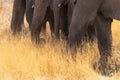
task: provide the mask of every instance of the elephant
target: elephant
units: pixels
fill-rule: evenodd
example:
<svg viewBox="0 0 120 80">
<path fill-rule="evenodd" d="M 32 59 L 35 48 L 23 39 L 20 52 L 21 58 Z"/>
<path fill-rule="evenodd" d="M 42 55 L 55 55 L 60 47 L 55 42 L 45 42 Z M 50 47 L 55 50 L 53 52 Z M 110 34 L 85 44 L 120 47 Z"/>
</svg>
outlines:
<svg viewBox="0 0 120 80">
<path fill-rule="evenodd" d="M 70 49 L 71 53 L 74 59 L 76 56 L 76 47 L 77 49 L 78 45 L 81 45 L 81 41 L 82 37 L 85 33 L 85 32 L 88 28 L 89 23 L 94 22 L 94 23 L 96 30 L 98 42 L 98 46 L 100 54 L 99 64 L 100 64 L 99 68 L 104 75 L 109 76 L 111 72 L 112 70 L 114 73 L 115 69 L 113 70 L 110 64 L 108 65 L 107 65 L 110 58 L 111 60 L 112 52 L 112 39 L 111 24 L 114 18 L 115 19 L 120 20 L 120 1 L 118 0 L 91 0 L 93 1 L 85 0 L 77 0 L 76 5 L 74 8 L 73 15 L 72 14 L 71 24 L 70 24 L 68 37 L 67 44 L 67 48 Z M 110 73 L 108 73 L 109 71 Z M 111 61 L 112 63 L 112 60 Z"/>
<path fill-rule="evenodd" d="M 13 33 L 13 35 L 15 35 L 19 33 L 20 31 L 21 33 L 22 25 L 23 23 L 24 25 L 24 14 L 26 14 L 26 19 L 28 23 L 30 28 L 32 28 L 30 26 L 31 24 L 33 15 L 35 2 L 34 0 L 14 0 L 13 10 L 11 24 L 11 29 Z M 46 22 L 49 21 L 50 25 L 50 28 L 52 33 L 51 33 L 53 36 L 54 28 L 54 17 L 53 12 L 50 7 L 49 9 L 48 7 L 48 11 L 45 13 L 45 17 L 44 20 L 42 24 L 43 28 L 42 26 L 43 34 L 45 35 L 46 26 Z"/>
<path fill-rule="evenodd" d="M 33 14 L 34 10 L 35 2 L 34 0 L 14 0 L 13 10 L 11 24 L 11 29 L 13 33 L 13 35 L 15 35 L 19 33 L 20 31 L 21 33 L 22 25 L 23 23 L 24 25 L 24 14 L 26 14 L 26 19 L 30 27 L 30 32 L 31 30 L 31 26 Z M 52 7 L 53 3 L 52 1 L 50 5 L 49 3 L 49 7 L 46 7 L 47 9 L 45 13 L 44 19 L 41 24 L 43 25 L 41 26 L 45 26 L 46 21 L 49 21 L 50 22 L 50 26 L 52 35 L 53 37 L 54 29 L 54 21 L 53 8 L 52 10 L 53 6 Z M 47 27 L 42 27 L 44 31 L 42 32 L 45 32 L 45 28 Z M 65 23 L 63 18 L 61 25 L 63 23 Z M 39 12 L 38 15 L 40 15 Z M 66 11 L 65 9 L 64 12 Z M 63 12 L 62 14 L 64 14 Z"/>
<path fill-rule="evenodd" d="M 57 22 L 56 21 L 57 16 L 56 18 L 55 14 L 57 13 L 59 14 L 60 13 L 56 12 L 57 7 L 54 6 L 55 2 L 54 0 L 46 1 L 38 0 L 40 1 L 35 1 L 34 9 L 34 13 L 33 16 L 32 21 L 31 21 L 28 22 L 31 22 L 30 28 L 31 34 L 31 38 L 33 42 L 38 43 L 41 41 L 39 34 L 41 31 L 42 26 L 46 20 L 44 20 L 44 18 L 48 20 L 48 21 L 52 21 L 49 23 L 54 23 L 52 24 L 50 25 L 53 26 L 54 26 L 55 23 L 55 27 L 52 27 L 51 30 L 52 34 L 53 34 L 59 33 L 58 28 L 56 31 L 56 23 L 59 23 Z M 64 37 L 68 37 L 68 22 L 70 25 L 70 19 L 71 17 L 68 18 L 65 16 L 69 15 L 68 13 L 71 13 L 70 15 L 73 15 L 72 14 L 72 10 L 70 7 L 70 11 L 69 9 L 67 13 L 67 6 L 68 7 L 66 4 L 68 3 L 64 3 L 66 5 L 60 7 L 62 8 L 60 9 L 62 9 L 60 14 L 61 16 L 60 15 L 61 20 L 60 25 L 62 26 L 61 29 L 61 35 L 66 36 Z M 31 17 L 30 19 L 29 18 L 29 14 L 28 16 L 28 20 L 29 19 L 30 21 L 31 20 Z M 30 11 L 30 9 L 28 9 L 26 13 Z M 73 6 L 73 2 L 71 1 L 72 6 Z M 90 37 L 91 39 L 92 34 Z M 89 30 L 90 34 L 92 31 L 90 32 Z M 47 15 L 44 14 L 46 13 Z M 57 37 L 59 36 L 58 34 Z M 53 14 L 54 11 L 54 15 Z M 53 36 L 55 35 L 51 35 Z M 48 15 L 49 14 L 51 15 Z M 49 17 L 51 18 L 48 18 Z"/>
</svg>

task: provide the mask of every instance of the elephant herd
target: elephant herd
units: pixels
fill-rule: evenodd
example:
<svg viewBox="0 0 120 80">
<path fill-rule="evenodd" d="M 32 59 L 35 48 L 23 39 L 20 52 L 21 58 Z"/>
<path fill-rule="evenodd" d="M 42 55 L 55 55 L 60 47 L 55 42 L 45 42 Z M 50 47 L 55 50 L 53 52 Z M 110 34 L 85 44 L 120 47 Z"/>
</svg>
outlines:
<svg viewBox="0 0 120 80">
<path fill-rule="evenodd" d="M 50 25 L 51 33 L 52 37 L 56 39 L 59 39 L 61 34 L 64 37 L 62 38 L 67 40 L 67 46 L 66 46 L 69 50 L 74 60 L 75 60 L 77 51 L 76 48 L 81 45 L 81 44 L 83 37 L 87 35 L 88 38 L 90 42 L 94 40 L 95 36 L 97 39 L 100 56 L 101 56 L 98 62 L 99 66 L 98 66 L 102 74 L 106 75 L 106 76 L 115 71 L 108 62 L 110 61 L 112 62 L 111 58 L 112 52 L 112 37 L 111 26 L 113 19 L 115 19 L 120 20 L 120 0 L 14 0 L 12 17 L 11 24 L 11 29 L 14 35 L 18 34 L 21 30 L 22 29 L 21 24 L 22 26 L 24 18 L 24 14 L 26 14 L 26 18 L 29 25 L 29 27 L 31 34 L 31 38 L 32 42 L 36 44 L 40 44 L 41 40 L 40 35 L 39 37 L 41 30 L 42 27 L 45 32 L 46 25 L 45 27 L 46 21 L 49 21 Z"/>
</svg>

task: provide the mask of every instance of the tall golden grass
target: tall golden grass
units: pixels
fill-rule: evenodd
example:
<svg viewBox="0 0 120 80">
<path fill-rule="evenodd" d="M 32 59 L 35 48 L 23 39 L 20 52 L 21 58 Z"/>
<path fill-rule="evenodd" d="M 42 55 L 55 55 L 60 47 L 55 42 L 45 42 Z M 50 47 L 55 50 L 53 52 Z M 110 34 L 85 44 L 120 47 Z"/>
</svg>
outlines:
<svg viewBox="0 0 120 80">
<path fill-rule="evenodd" d="M 64 41 L 60 41 L 54 42 L 50 39 L 50 31 L 47 30 L 47 42 L 43 45 L 39 46 L 35 46 L 31 43 L 29 30 L 27 27 L 21 32 L 21 36 L 15 37 L 14 38 L 11 34 L 10 27 L 11 12 L 12 8 L 11 9 L 11 4 L 8 3 L 9 6 L 6 7 L 3 3 L 2 8 L 0 11 L 0 21 L 0 80 L 119 80 L 120 78 L 120 74 L 119 72 L 117 73 L 112 77 L 106 77 L 102 76 L 92 69 L 92 66 L 95 60 L 98 60 L 99 56 L 98 47 L 97 49 L 97 45 L 95 42 L 92 46 L 88 43 L 85 43 L 85 47 L 83 48 L 82 52 L 79 51 L 76 59 L 76 63 L 74 63 L 74 61 L 72 61 L 71 57 L 68 53 L 68 56 L 64 56 L 64 47 L 65 49 Z M 117 59 L 117 60 L 119 64 L 120 50 L 120 26 L 120 22 L 118 21 L 114 21 L 112 26 L 113 38 L 113 58 Z M 47 26 L 48 27 L 49 27 L 48 23 Z M 9 11 L 9 15 L 8 13 Z"/>
</svg>

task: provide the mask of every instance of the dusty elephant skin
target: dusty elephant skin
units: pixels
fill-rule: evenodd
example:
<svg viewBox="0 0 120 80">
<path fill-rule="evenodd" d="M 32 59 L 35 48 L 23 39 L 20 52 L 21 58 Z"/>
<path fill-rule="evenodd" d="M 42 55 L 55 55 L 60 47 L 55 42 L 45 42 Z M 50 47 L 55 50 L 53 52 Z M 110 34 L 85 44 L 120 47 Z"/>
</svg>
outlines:
<svg viewBox="0 0 120 80">
<path fill-rule="evenodd" d="M 112 69 L 110 68 L 105 67 L 110 65 L 108 65 L 104 65 L 103 61 L 104 62 L 105 61 L 105 64 L 108 64 L 107 63 L 107 59 L 108 57 L 111 57 L 112 49 L 111 50 L 112 44 L 112 40 L 111 27 L 112 19 L 119 19 L 120 21 L 120 1 L 118 0 L 91 0 L 93 1 L 86 0 L 82 1 L 84 0 L 77 0 L 76 5 L 74 9 L 71 22 L 69 30 L 68 40 L 67 44 L 69 45 L 67 46 L 71 48 L 71 52 L 73 55 L 74 57 L 76 54 L 76 50 L 75 50 L 77 46 L 77 45 L 81 44 L 82 35 L 84 34 L 88 27 L 85 25 L 88 25 L 91 21 L 95 21 L 95 25 L 97 33 L 98 42 L 98 46 L 100 53 L 101 58 L 99 62 L 100 62 L 102 67 L 101 67 L 102 72 L 104 72 L 104 75 L 110 75 L 106 73 L 108 72 L 107 71 Z M 105 56 L 106 56 L 106 57 L 102 57 Z M 105 69 L 107 68 L 108 70 Z M 104 59 L 105 58 L 106 58 L 106 59 Z"/>
</svg>

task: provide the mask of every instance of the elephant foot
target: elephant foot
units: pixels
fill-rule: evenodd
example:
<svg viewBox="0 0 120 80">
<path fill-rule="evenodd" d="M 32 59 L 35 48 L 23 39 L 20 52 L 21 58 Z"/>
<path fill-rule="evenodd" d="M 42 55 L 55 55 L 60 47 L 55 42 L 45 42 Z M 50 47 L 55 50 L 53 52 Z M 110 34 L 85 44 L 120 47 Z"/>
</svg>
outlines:
<svg viewBox="0 0 120 80">
<path fill-rule="evenodd" d="M 95 71 L 99 71 L 97 72 L 104 76 L 109 76 L 109 77 L 113 76 L 116 72 L 116 66 L 115 61 L 112 60 L 111 57 L 102 57 L 102 59 L 101 57 L 99 61 L 94 63 L 93 67 Z"/>
</svg>

